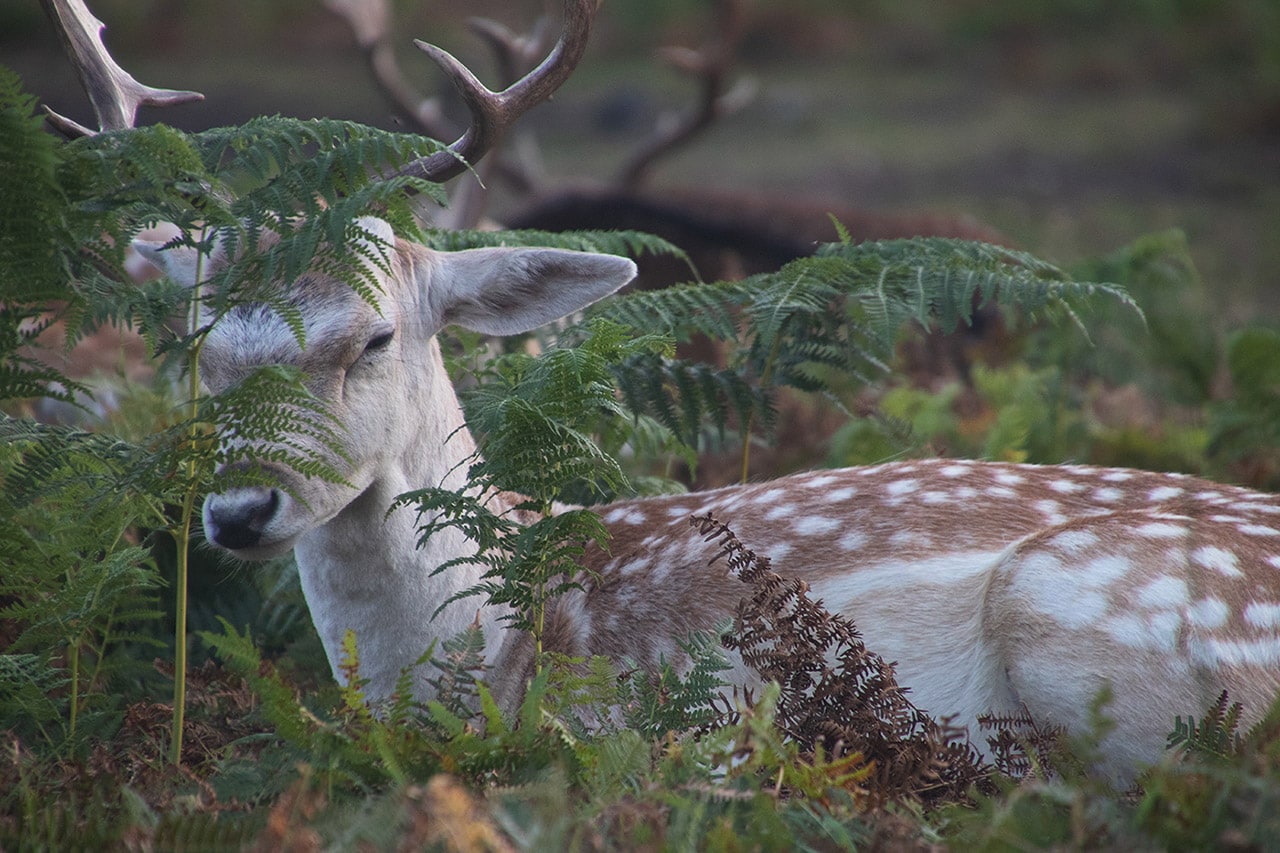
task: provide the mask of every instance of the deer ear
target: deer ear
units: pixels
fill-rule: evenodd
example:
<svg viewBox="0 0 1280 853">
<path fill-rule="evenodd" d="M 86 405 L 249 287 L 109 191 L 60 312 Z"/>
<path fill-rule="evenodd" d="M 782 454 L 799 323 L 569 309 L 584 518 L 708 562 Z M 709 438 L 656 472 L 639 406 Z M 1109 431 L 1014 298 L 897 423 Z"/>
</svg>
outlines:
<svg viewBox="0 0 1280 853">
<path fill-rule="evenodd" d="M 354 221 L 359 234 L 354 239 L 356 249 L 367 264 L 371 266 L 385 267 L 387 259 L 395 244 L 396 238 L 391 225 L 383 219 L 371 216 L 361 216 Z"/>
<path fill-rule="evenodd" d="M 212 262 L 224 254 L 220 240 L 215 238 L 212 252 L 205 256 L 189 245 L 169 245 L 179 234 L 178 227 L 165 223 L 145 231 L 131 242 L 130 247 L 145 264 L 132 264 L 126 259 L 126 267 L 135 281 L 141 280 L 140 273 L 145 276 L 146 266 L 150 265 L 183 286 L 192 287 L 210 275 Z"/>
<path fill-rule="evenodd" d="M 554 249 L 502 247 L 440 253 L 428 287 L 428 300 L 441 326 L 454 323 L 486 335 L 508 335 L 524 332 L 572 313 L 619 289 L 637 274 L 633 261 L 617 256 Z"/>
</svg>

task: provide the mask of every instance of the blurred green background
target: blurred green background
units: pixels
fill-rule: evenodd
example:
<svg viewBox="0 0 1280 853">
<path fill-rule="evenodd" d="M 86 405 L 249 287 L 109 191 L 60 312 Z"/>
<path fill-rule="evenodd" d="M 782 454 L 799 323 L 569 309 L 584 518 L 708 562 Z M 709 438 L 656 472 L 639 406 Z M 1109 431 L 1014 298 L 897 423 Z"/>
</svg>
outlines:
<svg viewBox="0 0 1280 853">
<path fill-rule="evenodd" d="M 660 164 L 647 188 L 727 187 L 886 211 L 928 211 L 972 216 L 1040 255 L 1067 262 L 1108 251 L 1146 233 L 1172 227 L 1184 229 L 1213 303 L 1217 328 L 1280 318 L 1280 5 L 1276 0 L 1015 0 L 932 2 L 921 0 L 796 0 L 784 3 L 749 2 L 736 73 L 754 78 L 759 90 L 751 104 Z M 375 87 L 344 23 L 316 2 L 193 2 L 189 0 L 96 0 L 90 6 L 108 25 L 107 42 L 120 63 L 146 84 L 203 91 L 206 102 L 142 116 L 190 129 L 233 123 L 261 114 L 326 115 L 394 128 L 391 109 Z M 660 45 L 698 46 L 708 35 L 714 17 L 707 0 L 606 0 L 586 59 L 552 103 L 533 112 L 524 123 L 538 138 L 548 188 L 608 180 L 660 113 L 692 102 L 695 85 L 654 58 Z M 492 81 L 492 63 L 483 46 L 462 24 L 468 15 L 484 15 L 524 29 L 556 3 L 442 0 L 394 3 L 401 63 L 426 93 L 439 90 L 439 75 L 410 45 L 418 37 L 443 45 Z M 87 122 L 91 114 L 37 1 L 0 3 L 0 61 L 20 72 L 32 92 L 62 113 Z M 529 200 L 506 192 L 490 206 L 498 216 L 520 209 Z"/>
</svg>

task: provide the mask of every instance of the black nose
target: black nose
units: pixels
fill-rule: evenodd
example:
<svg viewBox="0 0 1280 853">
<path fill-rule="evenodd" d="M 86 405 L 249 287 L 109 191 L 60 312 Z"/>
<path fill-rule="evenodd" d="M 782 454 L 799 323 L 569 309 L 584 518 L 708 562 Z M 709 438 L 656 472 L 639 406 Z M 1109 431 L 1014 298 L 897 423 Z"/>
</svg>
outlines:
<svg viewBox="0 0 1280 853">
<path fill-rule="evenodd" d="M 228 550 L 237 550 L 257 545 L 264 529 L 277 512 L 281 500 L 278 489 L 251 488 L 238 489 L 226 494 L 212 495 L 208 498 L 204 515 L 205 532 L 209 541 Z"/>
</svg>

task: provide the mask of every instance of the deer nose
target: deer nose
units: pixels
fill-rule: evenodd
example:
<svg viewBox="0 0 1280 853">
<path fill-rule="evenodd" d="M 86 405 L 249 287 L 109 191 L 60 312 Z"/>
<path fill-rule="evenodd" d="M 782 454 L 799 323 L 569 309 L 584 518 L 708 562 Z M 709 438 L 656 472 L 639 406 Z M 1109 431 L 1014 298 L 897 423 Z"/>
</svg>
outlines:
<svg viewBox="0 0 1280 853">
<path fill-rule="evenodd" d="M 280 493 L 278 489 L 262 487 L 236 488 L 225 493 L 208 495 L 204 504 L 203 519 L 206 536 L 210 542 L 223 548 L 234 551 L 254 546 L 258 543 L 266 526 L 275 517 L 280 505 Z"/>
</svg>

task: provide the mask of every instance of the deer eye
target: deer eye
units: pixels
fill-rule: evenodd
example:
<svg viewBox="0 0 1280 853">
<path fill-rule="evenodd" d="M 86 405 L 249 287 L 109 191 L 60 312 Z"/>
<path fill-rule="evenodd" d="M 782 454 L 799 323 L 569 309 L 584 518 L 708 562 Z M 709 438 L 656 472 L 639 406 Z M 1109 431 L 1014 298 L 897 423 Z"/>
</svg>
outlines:
<svg viewBox="0 0 1280 853">
<path fill-rule="evenodd" d="M 394 336 L 394 331 L 388 331 L 376 335 L 369 340 L 364 350 L 365 354 L 377 352 L 386 348 L 391 342 Z"/>
</svg>

